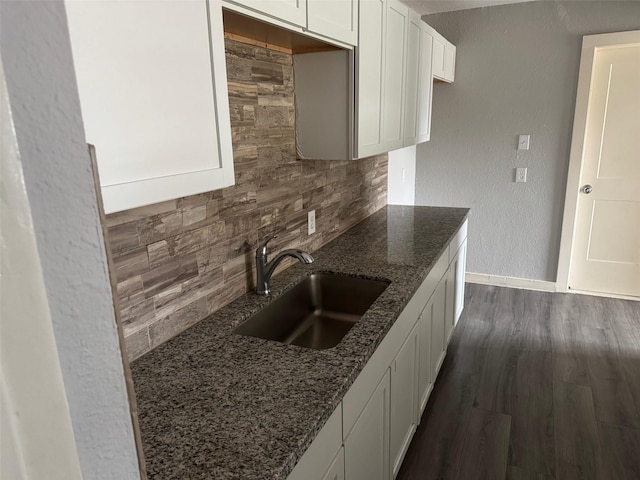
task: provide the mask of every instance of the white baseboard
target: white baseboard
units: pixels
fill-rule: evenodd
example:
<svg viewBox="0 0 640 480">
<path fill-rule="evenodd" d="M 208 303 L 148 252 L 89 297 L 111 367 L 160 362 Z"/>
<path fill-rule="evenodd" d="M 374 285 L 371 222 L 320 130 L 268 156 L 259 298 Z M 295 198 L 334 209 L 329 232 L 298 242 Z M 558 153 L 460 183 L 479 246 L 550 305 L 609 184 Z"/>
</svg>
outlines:
<svg viewBox="0 0 640 480">
<path fill-rule="evenodd" d="M 512 277 L 483 274 L 467 272 L 465 276 L 466 282 L 472 283 L 523 289 L 548 292 L 556 292 L 557 290 L 556 282 L 543 281 L 539 280 L 527 279 Z"/>
<path fill-rule="evenodd" d="M 640 301 L 640 297 L 634 296 L 621 295 L 610 293 L 597 292 L 577 290 L 569 289 L 567 293 L 579 294 L 583 295 L 603 297 L 610 298 L 620 299 L 625 300 Z"/>
</svg>

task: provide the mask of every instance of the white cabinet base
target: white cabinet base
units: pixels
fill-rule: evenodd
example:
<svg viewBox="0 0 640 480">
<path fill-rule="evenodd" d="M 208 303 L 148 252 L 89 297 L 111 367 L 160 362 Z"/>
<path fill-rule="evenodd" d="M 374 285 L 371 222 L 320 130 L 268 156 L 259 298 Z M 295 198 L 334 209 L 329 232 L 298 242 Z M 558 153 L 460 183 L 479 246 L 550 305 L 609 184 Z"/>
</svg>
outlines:
<svg viewBox="0 0 640 480">
<path fill-rule="evenodd" d="M 340 448 L 340 449 L 328 471 L 327 471 L 322 480 L 345 480 L 345 467 L 344 452 L 344 448 Z"/>
<path fill-rule="evenodd" d="M 389 420 L 390 378 L 388 369 L 344 442 L 345 460 L 345 480 L 389 480 Z"/>
<path fill-rule="evenodd" d="M 323 480 L 393 480 L 397 475 L 426 405 L 445 357 L 449 338 L 455 326 L 456 312 L 460 312 L 463 306 L 456 303 L 460 297 L 460 284 L 464 282 L 464 265 L 466 249 L 467 225 L 466 221 L 443 252 L 343 398 L 340 406 L 332 416 L 287 480 L 317 479 Z"/>
<path fill-rule="evenodd" d="M 418 398 L 417 387 L 418 324 L 413 329 L 391 366 L 391 392 L 390 443 L 391 477 L 395 479 L 417 427 L 417 410 L 416 406 Z"/>
</svg>

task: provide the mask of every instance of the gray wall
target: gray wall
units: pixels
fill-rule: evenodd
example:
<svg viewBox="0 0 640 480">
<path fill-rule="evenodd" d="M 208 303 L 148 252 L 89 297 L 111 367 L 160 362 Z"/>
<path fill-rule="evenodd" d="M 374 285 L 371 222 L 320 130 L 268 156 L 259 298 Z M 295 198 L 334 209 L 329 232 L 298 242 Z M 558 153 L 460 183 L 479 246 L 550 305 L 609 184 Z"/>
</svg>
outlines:
<svg viewBox="0 0 640 480">
<path fill-rule="evenodd" d="M 468 206 L 472 208 L 469 231 L 468 272 L 551 281 L 556 281 L 556 274 L 582 35 L 640 29 L 640 2 L 566 1 L 562 2 L 542 1 L 469 10 L 426 16 L 422 18 L 458 47 L 455 84 L 436 84 L 434 88 L 431 142 L 419 145 L 417 150 L 416 205 Z M 531 134 L 530 151 L 516 151 L 517 134 Z M 528 167 L 527 183 L 514 183 L 515 167 Z"/>
<path fill-rule="evenodd" d="M 103 479 L 126 480 L 139 478 L 138 466 L 109 281 L 106 257 L 91 169 L 85 140 L 63 1 L 0 1 L 0 50 L 23 168 L 50 311 L 82 474 L 85 480 Z"/>
</svg>

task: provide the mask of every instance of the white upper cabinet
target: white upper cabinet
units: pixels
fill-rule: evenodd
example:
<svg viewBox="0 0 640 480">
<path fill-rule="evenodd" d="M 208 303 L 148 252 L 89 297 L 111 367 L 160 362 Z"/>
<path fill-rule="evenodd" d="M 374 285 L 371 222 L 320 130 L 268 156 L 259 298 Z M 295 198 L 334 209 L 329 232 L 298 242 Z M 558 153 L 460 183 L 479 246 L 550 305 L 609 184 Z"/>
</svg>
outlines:
<svg viewBox="0 0 640 480">
<path fill-rule="evenodd" d="M 432 71 L 434 77 L 442 79 L 445 77 L 445 68 L 444 64 L 445 54 L 445 44 L 446 40 L 436 32 L 434 32 L 433 39 Z"/>
<path fill-rule="evenodd" d="M 387 0 L 384 51 L 385 49 L 382 106 L 382 151 L 385 152 L 403 147 L 403 136 L 404 108 L 403 97 L 405 73 L 405 56 L 406 39 L 409 21 L 409 9 L 403 4 L 395 0 Z"/>
<path fill-rule="evenodd" d="M 307 0 L 225 0 L 225 3 L 237 4 L 259 13 L 264 14 L 279 20 L 301 27 L 306 27 L 307 23 Z"/>
<path fill-rule="evenodd" d="M 430 140 L 433 79 L 437 70 L 439 77 L 452 82 L 455 66 L 455 48 L 432 28 L 421 20 L 418 15 L 396 0 L 360 0 L 358 10 L 358 45 L 352 52 L 347 50 L 296 54 L 294 60 L 296 99 L 296 129 L 298 158 L 304 159 L 341 160 L 372 156 Z"/>
<path fill-rule="evenodd" d="M 418 94 L 418 130 L 416 143 L 422 143 L 430 140 L 433 84 L 432 65 L 432 59 L 433 37 L 430 32 L 428 26 L 423 21 L 421 24 L 420 60 L 419 64 L 420 66 Z"/>
<path fill-rule="evenodd" d="M 307 4 L 307 27 L 309 31 L 321 35 L 338 40 L 351 45 L 357 45 L 358 37 L 358 0 L 309 0 Z"/>
<path fill-rule="evenodd" d="M 223 3 L 226 8 L 267 23 L 273 24 L 291 31 L 305 34 L 338 45 L 347 47 L 356 45 L 358 38 L 358 6 L 359 0 L 224 0 Z"/>
<path fill-rule="evenodd" d="M 443 80 L 449 82 L 453 82 L 455 78 L 456 47 L 452 43 L 447 42 L 445 46 L 444 69 L 444 76 Z"/>
<path fill-rule="evenodd" d="M 234 178 L 221 7 L 220 1 L 125 1 L 114 2 L 67 1 L 66 6 L 74 61 L 87 143 L 95 145 L 105 212 L 110 213 L 221 188 L 234 184 Z"/>
<path fill-rule="evenodd" d="M 456 47 L 448 41 L 436 31 L 432 27 L 428 26 L 427 31 L 433 36 L 432 63 L 433 76 L 438 79 L 450 83 L 454 81 L 455 71 L 455 67 Z"/>
<path fill-rule="evenodd" d="M 404 97 L 404 146 L 416 145 L 418 136 L 418 122 L 420 86 L 421 60 L 421 49 L 422 22 L 419 15 L 413 11 L 409 11 L 409 18 L 408 29 L 406 37 L 406 63 Z"/>
<path fill-rule="evenodd" d="M 361 0 L 359 10 L 359 45 L 356 51 L 356 128 L 357 148 L 353 156 L 359 158 L 377 154 L 381 152 L 382 138 L 382 106 L 384 63 L 384 29 L 386 14 L 386 3 L 382 0 Z"/>
</svg>

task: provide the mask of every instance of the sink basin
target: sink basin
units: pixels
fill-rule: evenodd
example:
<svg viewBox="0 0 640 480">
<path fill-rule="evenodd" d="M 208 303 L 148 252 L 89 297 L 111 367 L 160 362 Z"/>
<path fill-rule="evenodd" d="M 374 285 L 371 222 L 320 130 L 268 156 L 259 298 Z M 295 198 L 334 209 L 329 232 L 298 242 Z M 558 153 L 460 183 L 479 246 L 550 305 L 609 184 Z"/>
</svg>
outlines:
<svg viewBox="0 0 640 480">
<path fill-rule="evenodd" d="M 334 347 L 360 319 L 370 306 L 388 286 L 390 282 L 332 274 L 323 274 L 319 273 L 310 275 L 237 327 L 235 333 L 319 350 Z"/>
</svg>

